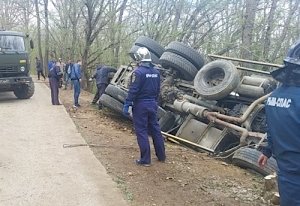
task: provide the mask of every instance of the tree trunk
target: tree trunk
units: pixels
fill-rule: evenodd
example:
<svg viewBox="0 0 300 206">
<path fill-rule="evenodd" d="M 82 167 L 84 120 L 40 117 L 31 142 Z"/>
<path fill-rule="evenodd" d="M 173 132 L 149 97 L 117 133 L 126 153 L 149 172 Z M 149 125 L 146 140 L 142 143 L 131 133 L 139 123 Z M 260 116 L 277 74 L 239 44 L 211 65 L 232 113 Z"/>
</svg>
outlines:
<svg viewBox="0 0 300 206">
<path fill-rule="evenodd" d="M 242 33 L 242 38 L 241 57 L 243 59 L 252 59 L 251 46 L 253 38 L 253 33 L 255 18 L 257 7 L 259 0 L 247 0 L 245 4 L 245 14 L 243 18 Z M 247 64 L 244 64 L 244 66 L 247 66 Z"/>
<path fill-rule="evenodd" d="M 49 27 L 48 10 L 48 0 L 44 0 L 44 8 L 45 24 L 45 55 L 44 64 L 46 67 L 47 68 L 45 73 L 47 74 L 48 73 L 48 69 L 49 53 Z"/>
<path fill-rule="evenodd" d="M 271 41 L 271 33 L 273 28 L 274 20 L 275 11 L 277 7 L 277 4 L 278 0 L 272 0 L 272 2 L 269 14 L 267 21 L 267 26 L 264 39 L 263 54 L 263 58 L 267 60 L 269 56 Z"/>
<path fill-rule="evenodd" d="M 41 42 L 41 22 L 40 18 L 39 7 L 38 0 L 36 0 L 34 1 L 35 5 L 35 8 L 37 20 L 37 32 L 38 48 L 39 57 L 41 61 L 42 62 L 43 62 L 43 58 Z M 43 69 L 44 69 L 46 75 L 47 70 L 48 72 L 47 66 L 48 65 L 44 63 L 43 65 Z"/>
</svg>

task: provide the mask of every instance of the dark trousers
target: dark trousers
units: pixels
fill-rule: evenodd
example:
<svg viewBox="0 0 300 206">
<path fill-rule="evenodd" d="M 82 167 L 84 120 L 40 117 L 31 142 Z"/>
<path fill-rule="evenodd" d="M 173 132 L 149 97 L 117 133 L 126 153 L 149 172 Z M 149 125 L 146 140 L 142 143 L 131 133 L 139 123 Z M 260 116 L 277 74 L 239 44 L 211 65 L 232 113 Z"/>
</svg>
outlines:
<svg viewBox="0 0 300 206">
<path fill-rule="evenodd" d="M 109 84 L 101 83 L 99 84 L 97 84 L 97 91 L 92 102 L 93 103 L 97 103 L 97 102 L 102 95 L 103 93 L 104 95 L 105 90 L 108 85 Z M 100 103 L 99 104 L 101 107 Z"/>
<path fill-rule="evenodd" d="M 280 206 L 293 206 L 291 205 L 299 206 L 300 204 L 300 195 L 299 197 L 300 191 L 300 174 L 295 173 L 295 174 L 289 172 L 285 172 L 279 171 L 278 174 L 278 185 L 280 197 Z"/>
<path fill-rule="evenodd" d="M 77 106 L 79 105 L 79 101 L 80 89 L 80 84 L 79 80 L 72 80 L 74 89 L 74 105 Z"/>
<path fill-rule="evenodd" d="M 37 71 L 38 79 L 39 80 L 40 80 L 40 76 L 42 76 L 45 80 L 45 76 L 43 72 L 44 71 Z"/>
<path fill-rule="evenodd" d="M 58 96 L 59 92 L 59 81 L 55 78 L 49 78 L 50 87 L 51 91 L 51 97 L 52 105 L 57 105 L 61 104 L 59 102 Z"/>
<path fill-rule="evenodd" d="M 164 161 L 166 157 L 165 152 L 164 140 L 162 136 L 159 124 L 158 125 L 157 112 L 158 107 L 155 100 L 142 100 L 134 102 L 133 109 L 133 121 L 138 144 L 140 149 L 140 160 L 142 164 L 151 164 L 151 156 L 149 140 L 148 135 L 152 136 L 154 148 L 155 148 L 155 153 L 159 161 Z"/>
</svg>

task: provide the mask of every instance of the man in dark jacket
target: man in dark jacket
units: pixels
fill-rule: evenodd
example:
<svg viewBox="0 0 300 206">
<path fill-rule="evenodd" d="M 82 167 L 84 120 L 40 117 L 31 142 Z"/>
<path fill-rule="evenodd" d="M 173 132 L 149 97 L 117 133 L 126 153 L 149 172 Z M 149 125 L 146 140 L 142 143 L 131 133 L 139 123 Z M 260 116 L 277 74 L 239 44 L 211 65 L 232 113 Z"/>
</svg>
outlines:
<svg viewBox="0 0 300 206">
<path fill-rule="evenodd" d="M 116 72 L 116 70 L 115 68 L 103 65 L 99 65 L 101 66 L 98 66 L 93 76 L 92 76 L 90 80 L 95 79 L 96 79 L 97 91 L 92 102 L 92 104 L 96 104 L 99 99 L 105 91 L 105 90 L 109 83 L 110 78 L 110 74 Z M 99 109 L 102 109 L 102 105 L 99 101 Z"/>
<path fill-rule="evenodd" d="M 154 66 L 151 62 L 151 55 L 148 49 L 144 47 L 140 47 L 137 51 L 135 55 L 136 59 L 139 63 L 139 65 L 134 71 L 132 75 L 131 84 L 129 88 L 128 95 L 124 104 L 123 111 L 124 115 L 129 116 L 129 107 L 132 106 L 133 120 L 135 130 L 140 151 L 140 159 L 136 160 L 136 165 L 146 166 L 150 166 L 151 162 L 151 155 L 148 134 L 152 135 L 153 144 L 155 149 L 155 153 L 159 161 L 164 162 L 166 158 L 165 151 L 164 142 L 158 122 L 157 113 L 158 106 L 157 102 L 159 97 L 160 89 L 160 73 Z"/>
<path fill-rule="evenodd" d="M 72 88 L 72 83 L 70 77 L 71 71 L 73 64 L 71 60 L 70 59 L 66 65 L 65 64 L 64 71 L 64 75 L 65 89 L 67 89 L 69 81 L 71 84 L 71 90 Z"/>
<path fill-rule="evenodd" d="M 56 65 L 52 67 L 49 71 L 49 80 L 51 92 L 51 97 L 52 105 L 60 105 L 59 98 L 58 99 L 59 89 L 59 82 L 61 77 L 62 79 L 62 73 L 59 66 L 59 63 L 56 64 Z"/>
<path fill-rule="evenodd" d="M 36 69 L 38 77 L 38 80 L 40 80 L 40 76 L 41 76 L 45 79 L 44 80 L 46 79 L 44 74 L 41 60 L 38 59 L 38 57 L 36 57 Z"/>
<path fill-rule="evenodd" d="M 271 93 L 266 102 L 265 109 L 267 118 L 268 132 L 268 147 L 264 148 L 263 152 L 258 161 L 259 165 L 263 167 L 267 162 L 268 159 L 273 155 L 277 161 L 278 169 L 278 185 L 280 196 L 280 205 L 283 206 L 300 205 L 300 131 L 300 62 L 300 39 L 296 44 L 291 47 L 286 58 L 284 60 L 284 67 L 274 71 L 270 74 L 283 85 Z"/>
</svg>

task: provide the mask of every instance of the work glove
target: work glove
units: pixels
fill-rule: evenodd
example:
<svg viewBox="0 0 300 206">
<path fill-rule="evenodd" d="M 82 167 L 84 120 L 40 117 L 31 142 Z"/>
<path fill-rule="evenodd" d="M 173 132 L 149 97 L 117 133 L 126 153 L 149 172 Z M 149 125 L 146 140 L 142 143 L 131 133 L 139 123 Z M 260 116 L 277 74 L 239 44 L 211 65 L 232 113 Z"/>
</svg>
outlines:
<svg viewBox="0 0 300 206">
<path fill-rule="evenodd" d="M 134 104 L 131 103 L 133 102 L 127 101 L 126 100 L 123 106 L 123 112 L 124 116 L 129 117 L 130 117 L 129 108 L 130 107 Z"/>
<path fill-rule="evenodd" d="M 94 79 L 90 78 L 89 77 L 89 81 L 92 81 Z"/>
</svg>

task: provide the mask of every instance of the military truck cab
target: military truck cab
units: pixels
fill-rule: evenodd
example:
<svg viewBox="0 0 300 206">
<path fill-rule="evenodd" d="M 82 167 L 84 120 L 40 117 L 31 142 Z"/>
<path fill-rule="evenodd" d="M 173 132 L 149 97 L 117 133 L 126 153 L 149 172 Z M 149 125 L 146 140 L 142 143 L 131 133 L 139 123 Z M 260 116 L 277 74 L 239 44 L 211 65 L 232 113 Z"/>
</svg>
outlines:
<svg viewBox="0 0 300 206">
<path fill-rule="evenodd" d="M 25 41 L 27 37 L 24 33 L 12 31 L 0 31 L 0 92 L 7 91 L 13 91 L 16 97 L 20 99 L 27 99 L 31 97 L 34 93 L 34 84 L 29 74 L 30 66 L 28 53 L 26 47 Z M 32 41 L 30 46 L 33 47 Z"/>
</svg>

